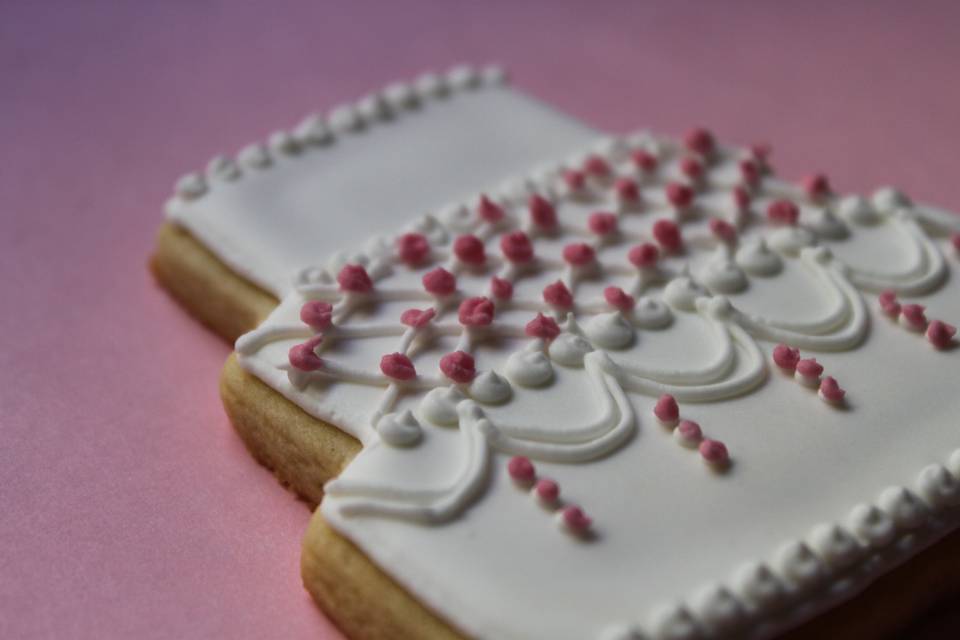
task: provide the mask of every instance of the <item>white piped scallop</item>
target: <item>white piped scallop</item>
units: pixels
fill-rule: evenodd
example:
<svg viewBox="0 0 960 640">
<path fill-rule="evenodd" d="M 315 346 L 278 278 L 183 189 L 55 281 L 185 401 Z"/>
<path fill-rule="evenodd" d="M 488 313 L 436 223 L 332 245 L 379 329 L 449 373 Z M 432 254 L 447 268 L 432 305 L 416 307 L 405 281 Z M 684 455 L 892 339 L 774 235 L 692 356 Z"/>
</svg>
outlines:
<svg viewBox="0 0 960 640">
<path fill-rule="evenodd" d="M 763 609 L 772 609 L 781 604 L 785 596 L 784 586 L 779 578 L 764 564 L 757 562 L 749 562 L 739 567 L 733 574 L 732 585 L 737 593 L 744 599 Z"/>
<path fill-rule="evenodd" d="M 457 410 L 458 403 L 464 400 L 465 396 L 457 389 L 453 387 L 437 387 L 426 394 L 420 404 L 419 410 L 425 419 L 435 424 L 445 426 L 452 426 L 458 424 L 459 416 Z"/>
<path fill-rule="evenodd" d="M 812 587 L 825 577 L 825 570 L 821 561 L 803 541 L 790 541 L 785 543 L 775 552 L 773 562 L 779 573 L 798 587 L 804 589 Z"/>
<path fill-rule="evenodd" d="M 357 104 L 356 108 L 361 118 L 366 122 L 372 123 L 381 120 L 388 119 L 392 114 L 389 105 L 381 94 L 377 93 L 373 93 L 361 99 Z"/>
<path fill-rule="evenodd" d="M 840 569 L 846 568 L 863 556 L 864 550 L 852 535 L 838 525 L 824 523 L 814 527 L 809 537 L 809 544 L 818 556 L 831 568 Z"/>
<path fill-rule="evenodd" d="M 415 80 L 415 89 L 419 97 L 423 100 L 441 97 L 447 94 L 448 90 L 445 79 L 438 75 L 433 73 L 424 73 Z"/>
<path fill-rule="evenodd" d="M 321 114 L 312 114 L 302 120 L 296 127 L 293 132 L 295 139 L 303 145 L 309 145 L 320 146 L 328 143 L 333 140 L 333 134 L 326 121 Z"/>
<path fill-rule="evenodd" d="M 838 202 L 837 209 L 839 216 L 850 224 L 858 226 L 871 226 L 879 223 L 881 219 L 876 209 L 871 203 L 861 196 L 857 195 L 851 195 L 843 198 Z"/>
<path fill-rule="evenodd" d="M 357 109 L 352 105 L 348 104 L 344 104 L 332 109 L 328 117 L 328 121 L 332 129 L 339 133 L 344 133 L 359 130 L 363 125 L 363 121 L 361 116 Z"/>
<path fill-rule="evenodd" d="M 286 131 L 277 131 L 270 135 L 267 142 L 269 149 L 278 155 L 288 156 L 297 154 L 300 150 L 300 145 L 296 138 Z"/>
<path fill-rule="evenodd" d="M 573 368 L 583 367 L 585 355 L 593 350 L 593 347 L 585 338 L 577 334 L 568 332 L 564 332 L 551 342 L 548 348 L 548 352 L 551 359 L 560 365 Z"/>
<path fill-rule="evenodd" d="M 611 312 L 598 314 L 589 319 L 584 328 L 586 335 L 594 344 L 607 349 L 622 349 L 632 344 L 635 336 L 634 328 L 626 319 L 620 311 Z"/>
<path fill-rule="evenodd" d="M 924 468 L 920 473 L 917 480 L 917 486 L 919 494 L 930 507 L 936 509 L 944 509 L 960 504 L 960 481 L 956 478 L 943 466 L 939 464 L 932 464 Z"/>
<path fill-rule="evenodd" d="M 508 381 L 494 371 L 485 371 L 478 375 L 471 383 L 469 387 L 469 395 L 477 401 L 486 404 L 501 404 L 509 400 L 512 394 L 512 390 Z"/>
<path fill-rule="evenodd" d="M 458 65 L 449 71 L 447 75 L 448 80 L 452 88 L 461 90 L 475 88 L 480 85 L 480 75 L 471 65 Z"/>
<path fill-rule="evenodd" d="M 891 212 L 896 209 L 901 208 L 911 208 L 913 204 L 909 197 L 901 191 L 891 186 L 884 186 L 874 191 L 871 199 L 874 206 L 877 209 L 884 212 Z"/>
<path fill-rule="evenodd" d="M 269 152 L 265 145 L 258 143 L 248 145 L 238 153 L 238 159 L 241 164 L 252 169 L 262 169 L 268 167 L 272 162 Z"/>
<path fill-rule="evenodd" d="M 909 491 L 903 487 L 897 486 L 892 486 L 881 492 L 878 498 L 878 506 L 891 517 L 896 526 L 901 529 L 912 529 L 921 525 L 927 517 L 928 511 L 920 501 Z"/>
<path fill-rule="evenodd" d="M 638 326 L 645 329 L 661 329 L 671 325 L 673 318 L 673 314 L 668 306 L 659 300 L 648 296 L 644 296 L 639 298 L 633 312 L 633 319 Z"/>
<path fill-rule="evenodd" d="M 465 233 L 470 231 L 474 228 L 476 220 L 472 211 L 466 204 L 458 203 L 446 207 L 440 211 L 439 216 L 440 220 L 452 231 L 460 233 Z"/>
<path fill-rule="evenodd" d="M 689 610 L 681 603 L 673 603 L 658 606 L 652 610 L 648 619 L 648 625 L 651 636 L 654 640 L 693 640 L 702 636 L 699 626 Z"/>
<path fill-rule="evenodd" d="M 740 292 L 747 288 L 748 282 L 745 274 L 730 258 L 723 254 L 711 259 L 699 273 L 698 277 L 711 292 L 729 294 Z"/>
<path fill-rule="evenodd" d="M 663 296 L 667 303 L 675 309 L 686 311 L 695 311 L 695 299 L 708 295 L 706 291 L 697 284 L 688 276 L 678 276 L 670 281 L 664 289 Z"/>
<path fill-rule="evenodd" d="M 206 181 L 202 175 L 198 173 L 191 173 L 183 176 L 177 180 L 174 188 L 176 195 L 185 200 L 193 200 L 205 194 L 207 190 L 207 185 Z"/>
<path fill-rule="evenodd" d="M 737 628 L 744 620 L 744 609 L 742 604 L 725 586 L 718 584 L 709 584 L 697 590 L 691 598 L 690 603 L 691 609 L 711 634 L 721 634 L 728 633 Z"/>
<path fill-rule="evenodd" d="M 206 170 L 208 177 L 230 181 L 238 179 L 241 174 L 240 168 L 235 161 L 223 155 L 219 155 L 212 158 L 208 163 Z"/>
<path fill-rule="evenodd" d="M 418 421 L 410 410 L 406 410 L 399 414 L 392 413 L 382 416 L 376 425 L 376 429 L 382 441 L 394 447 L 409 447 L 418 443 L 422 437 L 422 430 Z"/>
<path fill-rule="evenodd" d="M 541 387 L 552 381 L 554 374 L 550 361 L 541 349 L 541 341 L 535 340 L 530 343 L 528 347 L 514 352 L 508 358 L 505 364 L 505 373 L 510 381 L 522 387 Z"/>
<path fill-rule="evenodd" d="M 895 535 L 895 524 L 890 516 L 873 505 L 858 504 L 851 511 L 848 520 L 851 531 L 864 543 L 874 548 L 880 548 L 890 543 Z"/>
<path fill-rule="evenodd" d="M 828 209 L 821 209 L 814 214 L 807 225 L 819 236 L 825 238 L 838 240 L 849 236 L 849 228 Z"/>
<path fill-rule="evenodd" d="M 394 111 L 398 111 L 415 108 L 418 104 L 418 98 L 416 93 L 411 85 L 404 83 L 398 82 L 389 85 L 384 89 L 383 94 L 386 101 Z"/>
<path fill-rule="evenodd" d="M 801 227 L 790 226 L 777 229 L 771 232 L 767 236 L 767 244 L 776 251 L 786 255 L 797 255 L 800 251 L 806 247 L 812 246 L 816 241 L 815 235 L 808 230 Z"/>
<path fill-rule="evenodd" d="M 758 276 L 773 276 L 780 272 L 783 266 L 782 259 L 776 254 L 770 251 L 765 241 L 761 238 L 754 238 L 742 244 L 736 254 L 735 259 L 738 265 L 751 275 Z"/>
<path fill-rule="evenodd" d="M 484 83 L 491 85 L 501 85 L 509 81 L 508 75 L 502 67 L 498 65 L 489 65 L 482 70 L 481 77 Z"/>
</svg>

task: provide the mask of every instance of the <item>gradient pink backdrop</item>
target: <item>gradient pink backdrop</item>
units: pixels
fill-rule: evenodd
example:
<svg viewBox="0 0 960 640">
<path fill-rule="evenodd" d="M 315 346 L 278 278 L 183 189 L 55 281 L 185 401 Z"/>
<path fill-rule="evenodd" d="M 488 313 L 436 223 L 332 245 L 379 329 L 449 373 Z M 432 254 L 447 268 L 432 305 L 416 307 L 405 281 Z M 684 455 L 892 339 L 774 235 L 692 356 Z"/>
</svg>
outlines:
<svg viewBox="0 0 960 640">
<path fill-rule="evenodd" d="M 0 364 L 0 638 L 62 637 L 338 637 L 299 585 L 299 544 L 310 513 L 248 457 L 222 413 L 215 382 L 229 347 L 194 323 L 155 286 L 144 266 L 175 177 L 319 107 L 355 97 L 390 80 L 462 61 L 498 61 L 510 67 L 516 85 L 601 128 L 617 131 L 643 126 L 674 133 L 701 122 L 731 142 L 771 141 L 783 174 L 798 177 L 812 169 L 826 170 L 840 189 L 861 190 L 894 181 L 913 195 L 959 210 L 956 151 L 960 138 L 960 4 L 914 2 L 674 3 L 402 3 L 54 2 L 0 2 Z"/>
</svg>

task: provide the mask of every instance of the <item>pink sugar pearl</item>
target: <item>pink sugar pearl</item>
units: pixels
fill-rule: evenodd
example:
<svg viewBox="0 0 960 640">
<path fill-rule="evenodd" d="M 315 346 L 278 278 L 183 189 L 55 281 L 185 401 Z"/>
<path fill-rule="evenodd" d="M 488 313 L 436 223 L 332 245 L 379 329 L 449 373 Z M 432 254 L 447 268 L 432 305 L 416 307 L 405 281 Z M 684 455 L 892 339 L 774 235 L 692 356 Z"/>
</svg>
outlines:
<svg viewBox="0 0 960 640">
<path fill-rule="evenodd" d="M 430 253 L 430 247 L 429 243 L 424 235 L 417 233 L 409 233 L 400 236 L 397 240 L 397 250 L 399 259 L 406 264 L 412 266 L 416 266 L 424 262 Z"/>
<path fill-rule="evenodd" d="M 572 505 L 563 509 L 561 515 L 563 522 L 567 529 L 576 534 L 584 534 L 591 528 L 592 521 L 579 506 Z"/>
<path fill-rule="evenodd" d="M 333 308 L 330 303 L 323 301 L 308 301 L 301 307 L 300 316 L 301 321 L 317 331 L 325 331 L 332 325 L 332 312 Z"/>
<path fill-rule="evenodd" d="M 551 479 L 543 478 L 537 482 L 534 490 L 537 498 L 546 503 L 550 504 L 554 503 L 558 500 L 560 493 L 560 489 L 558 483 Z"/>
<path fill-rule="evenodd" d="M 773 359 L 776 365 L 785 371 L 792 373 L 796 370 L 797 365 L 800 360 L 800 354 L 799 349 L 792 348 L 784 344 L 779 344 L 774 348 L 773 355 Z"/>
<path fill-rule="evenodd" d="M 542 339 L 548 341 L 553 340 L 560 332 L 560 328 L 557 322 L 552 318 L 545 316 L 539 312 L 536 317 L 525 325 L 525 334 L 528 336 Z"/>
<path fill-rule="evenodd" d="M 726 465 L 729 461 L 729 454 L 725 445 L 721 441 L 710 439 L 704 439 L 699 446 L 699 451 L 704 460 L 710 464 L 716 466 L 721 466 Z"/>
<path fill-rule="evenodd" d="M 670 426 L 674 426 L 679 418 L 679 407 L 677 402 L 673 396 L 669 394 L 662 394 L 658 400 L 654 409 L 654 413 L 658 420 L 665 425 Z"/>
<path fill-rule="evenodd" d="M 557 227 L 557 218 L 556 211 L 553 205 L 542 196 L 535 194 L 530 197 L 528 203 L 528 207 L 532 221 L 537 226 L 543 229 L 549 230 Z"/>
<path fill-rule="evenodd" d="M 513 480 L 522 483 L 532 483 L 536 476 L 535 467 L 527 457 L 521 456 L 514 456 L 508 462 L 507 468 L 509 474 Z"/>
<path fill-rule="evenodd" d="M 702 430 L 699 424 L 690 420 L 681 420 L 674 432 L 674 436 L 681 445 L 692 448 L 698 446 L 702 438 Z"/>
<path fill-rule="evenodd" d="M 422 282 L 426 291 L 435 296 L 446 296 L 450 295 L 456 291 L 456 276 L 442 267 L 438 267 L 425 274 L 422 278 Z"/>
<path fill-rule="evenodd" d="M 846 392 L 839 385 L 835 378 L 826 375 L 821 381 L 819 389 L 819 396 L 825 401 L 831 404 L 838 405 L 843 403 Z"/>
<path fill-rule="evenodd" d="M 315 336 L 315 337 L 301 344 L 296 345 L 291 348 L 288 353 L 288 358 L 291 365 L 298 370 L 307 372 L 317 370 L 323 367 L 323 361 L 315 352 L 316 348 L 321 344 L 324 336 Z"/>
<path fill-rule="evenodd" d="M 552 306 L 561 309 L 570 309 L 573 305 L 573 297 L 570 291 L 562 281 L 559 280 L 545 287 L 543 291 L 543 300 Z"/>
<path fill-rule="evenodd" d="M 488 223 L 495 224 L 502 220 L 505 214 L 502 208 L 489 199 L 486 195 L 482 195 L 478 204 L 477 211 L 481 218 Z"/>
<path fill-rule="evenodd" d="M 380 367 L 383 374 L 396 380 L 405 381 L 415 378 L 417 374 L 414 366 L 411 360 L 406 355 L 399 353 L 393 353 L 382 356 L 381 360 Z"/>
<path fill-rule="evenodd" d="M 363 266 L 359 265 L 348 264 L 343 267 L 338 274 L 337 280 L 341 290 L 350 293 L 369 293 L 373 288 L 373 284 L 371 279 Z"/>
</svg>

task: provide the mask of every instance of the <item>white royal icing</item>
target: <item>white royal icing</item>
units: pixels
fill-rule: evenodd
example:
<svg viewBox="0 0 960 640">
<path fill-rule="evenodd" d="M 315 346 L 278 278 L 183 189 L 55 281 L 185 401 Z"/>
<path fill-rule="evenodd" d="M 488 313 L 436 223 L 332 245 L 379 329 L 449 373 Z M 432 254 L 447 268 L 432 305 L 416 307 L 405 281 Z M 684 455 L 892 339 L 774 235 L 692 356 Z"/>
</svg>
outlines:
<svg viewBox="0 0 960 640">
<path fill-rule="evenodd" d="M 327 484 L 322 516 L 432 609 L 476 637 L 627 638 L 771 637 L 850 596 L 889 569 L 960 525 L 960 452 L 957 448 L 955 385 L 960 366 L 955 349 L 931 350 L 923 333 L 908 332 L 878 309 L 877 294 L 885 290 L 926 306 L 930 319 L 960 319 L 960 287 L 944 254 L 944 236 L 960 228 L 945 212 L 884 192 L 862 202 L 831 195 L 816 202 L 768 174 L 751 187 L 751 205 L 737 212 L 730 190 L 738 185 L 740 152 L 720 147 L 706 162 L 707 176 L 695 185 L 694 201 L 679 217 L 663 193 L 685 153 L 675 142 L 641 134 L 567 158 L 564 169 L 577 169 L 599 152 L 616 177 L 636 178 L 641 206 L 619 207 L 613 177 L 590 176 L 583 191 L 569 189 L 558 171 L 512 183 L 507 197 L 493 202 L 503 210 L 503 220 L 482 219 L 473 193 L 402 229 L 423 234 L 427 246 L 413 266 L 399 258 L 397 236 L 375 239 L 362 251 L 345 250 L 320 268 L 301 269 L 292 291 L 262 326 L 236 342 L 242 365 L 310 413 L 357 436 L 365 447 L 340 477 Z M 529 457 L 538 476 L 562 484 L 561 499 L 532 510 L 506 472 L 511 456 Z M 327 301 L 331 319 L 316 350 L 318 368 L 292 366 L 287 350 L 318 334 L 298 318 L 306 301 Z M 635 267 L 628 258 L 630 247 L 655 240 L 651 225 L 659 219 L 678 220 L 684 246 L 666 251 L 656 266 Z M 778 342 L 825 366 L 809 390 L 770 359 Z M 652 414 L 662 393 L 677 399 L 681 419 L 698 423 L 702 432 L 673 422 L 674 436 Z M 785 194 L 799 202 L 798 226 L 769 223 L 766 205 Z M 493 322 L 463 325 L 463 301 L 480 295 L 491 299 Z M 417 81 L 421 100 L 475 82 L 459 75 Z M 554 204 L 557 225 L 534 223 L 525 201 L 532 189 Z M 517 229 L 528 235 L 534 256 L 528 261 L 505 257 L 500 244 Z M 371 290 L 344 294 L 337 284 L 343 270 L 360 266 L 369 274 Z M 423 276 L 441 266 L 455 279 L 454 291 L 426 292 Z M 629 152 L 640 147 L 656 154 L 661 168 L 649 175 L 630 166 Z M 410 360 L 415 377 L 392 378 L 379 363 L 391 353 Z M 475 235 L 484 248 L 481 264 L 457 255 L 458 236 Z M 707 227 L 709 218 L 737 219 L 737 238 L 718 239 Z M 827 376 L 841 382 L 848 395 L 842 401 L 820 402 Z M 593 212 L 613 212 L 616 230 L 598 235 L 589 218 Z M 701 464 L 718 440 L 727 446 L 728 464 Z M 398 320 L 411 309 L 434 314 L 422 324 Z M 563 247 L 580 242 L 579 264 L 567 264 Z M 513 288 L 510 296 L 497 297 L 494 276 Z M 443 359 L 460 351 L 455 368 Z M 580 506 L 570 521 L 565 507 Z"/>
<path fill-rule="evenodd" d="M 195 172 L 178 180 L 166 208 L 169 218 L 186 228 L 232 270 L 279 297 L 291 292 L 291 277 L 299 268 L 346 245 L 355 244 L 384 228 L 394 229 L 399 222 L 442 204 L 496 184 L 543 161 L 587 144 L 600 133 L 506 86 L 503 71 L 492 67 L 481 72 L 460 66 L 448 74 L 427 74 L 414 84 L 400 83 L 329 111 L 328 117 L 313 113 L 290 131 L 276 131 L 263 146 L 245 148 L 236 159 L 218 155 L 210 164 L 207 177 Z"/>
</svg>

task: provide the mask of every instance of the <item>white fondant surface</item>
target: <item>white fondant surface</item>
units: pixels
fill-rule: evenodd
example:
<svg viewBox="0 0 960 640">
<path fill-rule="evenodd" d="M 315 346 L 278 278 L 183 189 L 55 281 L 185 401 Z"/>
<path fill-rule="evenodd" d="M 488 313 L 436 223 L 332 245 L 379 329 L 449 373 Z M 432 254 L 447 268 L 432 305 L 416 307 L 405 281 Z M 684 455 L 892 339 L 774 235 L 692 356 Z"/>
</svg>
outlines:
<svg viewBox="0 0 960 640">
<path fill-rule="evenodd" d="M 262 169 L 245 168 L 239 179 L 209 178 L 209 190 L 198 198 L 172 198 L 168 204 L 168 215 L 196 235 L 200 241 L 236 272 L 280 297 L 290 291 L 291 278 L 297 269 L 335 251 L 357 247 L 370 235 L 399 227 L 404 221 L 531 169 L 540 161 L 562 156 L 599 137 L 598 132 L 503 84 L 451 91 L 446 97 L 421 100 L 419 107 L 402 109 L 390 118 L 336 136 L 334 141 L 290 154 L 273 153 L 271 165 Z"/>
<path fill-rule="evenodd" d="M 960 350 L 934 350 L 921 333 L 909 332 L 877 311 L 876 283 L 916 295 L 931 319 L 960 320 L 960 296 L 955 253 L 942 233 L 920 234 L 916 221 L 957 229 L 956 221 L 925 208 L 878 212 L 880 221 L 865 228 L 851 222 L 847 239 L 814 239 L 833 254 L 781 245 L 779 272 L 747 277 L 747 287 L 726 295 L 732 309 L 697 286 L 696 279 L 717 255 L 718 243 L 705 231 L 707 214 L 735 218 L 723 180 L 698 195 L 696 210 L 681 224 L 688 253 L 663 260 L 661 280 L 640 275 L 626 262 L 626 248 L 649 238 L 652 221 L 675 215 L 663 200 L 661 179 L 642 183 L 644 208 L 619 215 L 621 237 L 595 243 L 600 267 L 592 276 L 563 266 L 559 256 L 564 243 L 591 239 L 583 224 L 588 212 L 616 207 L 602 187 L 592 201 L 560 200 L 556 208 L 563 232 L 552 238 L 533 233 L 523 206 L 507 207 L 533 236 L 539 266 L 520 274 L 499 259 L 500 230 L 475 221 L 472 231 L 486 240 L 488 266 L 474 273 L 447 259 L 449 238 L 435 243 L 438 261 L 414 270 L 380 255 L 367 263 L 374 280 L 373 306 L 341 296 L 322 276 L 288 296 L 262 327 L 237 341 L 242 365 L 309 412 L 358 436 L 365 448 L 329 489 L 322 507 L 324 517 L 423 602 L 473 637 L 591 639 L 623 626 L 654 637 L 743 636 L 769 635 L 862 588 L 871 578 L 956 526 L 960 473 L 957 382 L 960 378 Z M 434 304 L 419 284 L 422 274 L 441 263 L 456 273 L 463 295 L 482 295 L 493 273 L 515 278 L 515 298 L 497 311 L 498 339 L 465 338 L 456 323 L 456 303 L 439 303 L 434 341 L 398 324 L 402 310 Z M 511 381 L 512 398 L 495 405 L 453 394 L 460 425 L 441 426 L 436 407 L 422 400 L 430 389 L 449 385 L 438 369 L 439 356 L 460 348 L 475 354 L 478 372 L 495 371 Z M 561 324 L 567 334 L 585 335 L 595 349 L 580 360 L 522 335 L 522 326 L 539 310 L 550 313 L 539 292 L 560 277 L 574 292 L 576 324 Z M 505 467 L 511 454 L 529 451 L 539 476 L 557 480 L 565 504 L 579 504 L 593 519 L 593 536 L 582 540 L 563 532 L 553 513 L 510 480 Z M 670 324 L 647 328 L 636 321 L 631 344 L 604 349 L 597 344 L 623 323 L 589 321 L 610 312 L 599 293 L 610 284 L 672 304 Z M 662 384 L 680 399 L 680 417 L 698 422 L 707 437 L 725 442 L 733 462 L 725 472 L 709 468 L 695 451 L 681 445 L 651 414 Z M 782 335 L 806 357 L 815 357 L 848 392 L 845 406 L 833 407 L 773 365 L 769 356 Z M 328 343 L 319 353 L 329 370 L 289 373 L 286 350 L 313 334 L 297 318 L 305 298 L 336 301 Z M 743 245 L 784 231 L 766 226 L 762 214 L 773 193 L 799 194 L 786 184 L 767 178 L 741 231 Z M 403 414 L 409 409 L 423 429 L 414 446 L 390 446 L 374 429 L 379 413 Z M 420 375 L 413 385 L 398 387 L 379 373 L 380 355 L 408 352 Z M 529 385 L 506 364 L 512 354 L 542 354 L 525 372 L 550 363 L 553 378 L 541 386 Z M 597 443 L 629 421 L 628 435 L 604 449 L 571 454 L 574 445 Z M 809 202 L 801 203 L 801 226 L 823 213 Z M 724 157 L 710 175 L 729 176 L 734 159 Z M 662 155 L 669 174 L 677 155 L 667 145 Z M 755 580 L 770 568 L 774 591 Z M 759 575 L 742 568 L 760 562 Z M 700 292 L 691 309 L 688 292 Z"/>
</svg>

